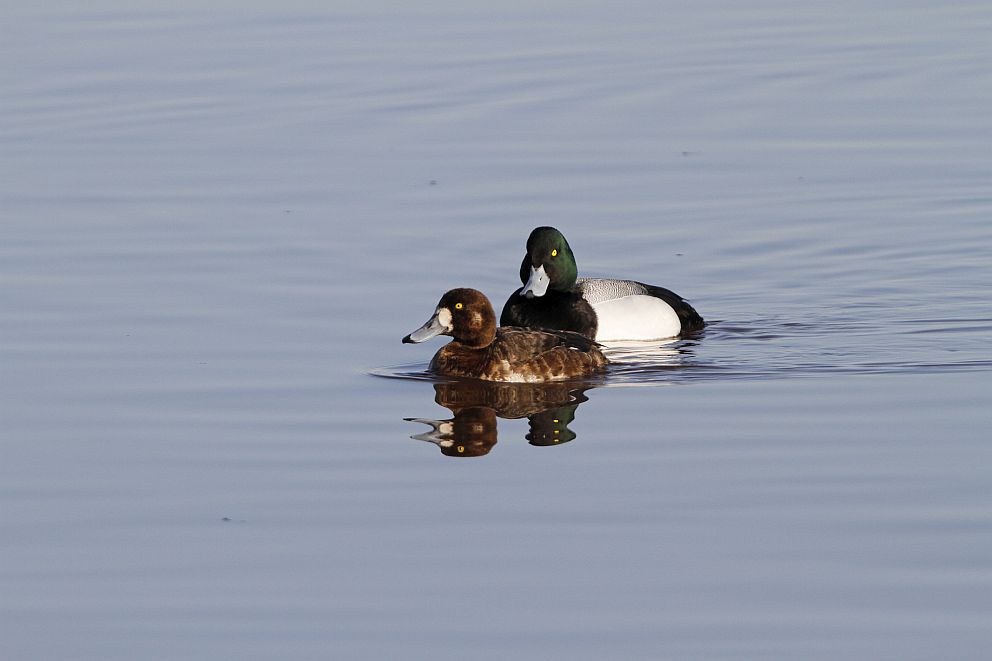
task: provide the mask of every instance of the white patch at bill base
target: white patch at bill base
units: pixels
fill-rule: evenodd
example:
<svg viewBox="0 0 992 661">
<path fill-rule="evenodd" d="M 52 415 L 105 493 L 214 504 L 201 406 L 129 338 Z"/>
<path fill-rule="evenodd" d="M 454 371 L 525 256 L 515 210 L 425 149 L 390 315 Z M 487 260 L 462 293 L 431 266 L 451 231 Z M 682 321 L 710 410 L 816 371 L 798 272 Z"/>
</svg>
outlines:
<svg viewBox="0 0 992 661">
<path fill-rule="evenodd" d="M 452 314 L 450 310 L 446 308 L 439 308 L 437 312 L 438 323 L 449 332 L 453 330 L 452 319 Z"/>
</svg>

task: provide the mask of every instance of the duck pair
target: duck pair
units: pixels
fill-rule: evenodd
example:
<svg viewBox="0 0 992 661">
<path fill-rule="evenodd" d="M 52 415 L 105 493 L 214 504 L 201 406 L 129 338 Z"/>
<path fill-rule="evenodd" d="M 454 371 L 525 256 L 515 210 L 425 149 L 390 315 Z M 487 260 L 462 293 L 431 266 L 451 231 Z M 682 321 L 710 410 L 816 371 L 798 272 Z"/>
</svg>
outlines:
<svg viewBox="0 0 992 661">
<path fill-rule="evenodd" d="M 651 340 L 677 337 L 703 328 L 705 322 L 689 303 L 668 289 L 629 280 L 578 278 L 574 255 L 561 232 L 551 227 L 539 227 L 531 233 L 519 274 L 524 286 L 512 294 L 504 305 L 497 329 L 495 311 L 486 296 L 475 289 L 452 289 L 441 298 L 432 317 L 422 327 L 403 338 L 403 343 L 418 343 L 439 335 L 450 335 L 454 340 L 439 350 L 430 363 L 430 370 L 444 375 L 476 378 L 492 381 L 531 382 L 553 381 L 585 376 L 599 371 L 608 363 L 597 342 L 627 340 Z"/>
</svg>

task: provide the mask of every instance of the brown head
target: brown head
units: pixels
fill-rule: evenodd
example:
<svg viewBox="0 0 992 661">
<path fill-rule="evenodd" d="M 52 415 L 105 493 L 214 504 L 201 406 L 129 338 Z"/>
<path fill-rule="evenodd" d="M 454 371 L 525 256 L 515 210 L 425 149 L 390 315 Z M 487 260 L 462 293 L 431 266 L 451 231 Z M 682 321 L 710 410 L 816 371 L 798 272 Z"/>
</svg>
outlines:
<svg viewBox="0 0 992 661">
<path fill-rule="evenodd" d="M 432 317 L 420 328 L 403 338 L 403 343 L 419 343 L 441 334 L 450 336 L 456 341 L 472 348 L 483 348 L 492 343 L 496 336 L 496 318 L 493 308 L 485 295 L 476 290 L 468 288 L 451 289 L 441 298 Z"/>
</svg>

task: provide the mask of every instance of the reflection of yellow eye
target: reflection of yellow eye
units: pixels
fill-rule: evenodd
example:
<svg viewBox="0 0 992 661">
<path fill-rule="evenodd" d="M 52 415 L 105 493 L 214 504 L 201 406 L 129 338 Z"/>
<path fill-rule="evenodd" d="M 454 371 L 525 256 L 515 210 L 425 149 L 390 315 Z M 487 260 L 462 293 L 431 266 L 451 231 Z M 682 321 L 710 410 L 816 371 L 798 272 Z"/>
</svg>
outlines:
<svg viewBox="0 0 992 661">
<path fill-rule="evenodd" d="M 463 304 L 459 302 L 455 304 L 455 309 L 459 309 L 459 310 L 463 308 Z"/>
<path fill-rule="evenodd" d="M 551 256 L 554 257 L 558 254 L 558 253 L 557 249 L 553 249 L 551 252 Z"/>
</svg>

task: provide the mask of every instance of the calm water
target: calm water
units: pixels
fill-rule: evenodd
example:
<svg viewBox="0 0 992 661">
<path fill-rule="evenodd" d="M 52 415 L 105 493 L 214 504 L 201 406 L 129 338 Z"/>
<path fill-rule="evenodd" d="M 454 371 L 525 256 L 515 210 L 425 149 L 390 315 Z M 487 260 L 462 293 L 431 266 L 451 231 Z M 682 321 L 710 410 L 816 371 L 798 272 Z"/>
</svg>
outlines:
<svg viewBox="0 0 992 661">
<path fill-rule="evenodd" d="M 586 3 L 511 3 L 503 9 L 430 1 L 409 9 L 363 3 L 224 3 L 208 11 L 191 2 L 154 10 L 111 2 L 7 8 L 0 34 L 0 523 L 0 657 L 7 659 L 545 659 L 981 659 L 992 644 L 992 297 L 992 8 L 981 2 L 846 3 L 802 8 L 787 2 L 631 3 L 613 10 Z M 479 287 L 499 305 L 514 287 L 527 233 L 540 223 L 559 226 L 569 238 L 583 274 L 632 277 L 666 286 L 689 298 L 712 324 L 700 337 L 667 345 L 615 349 L 609 374 L 590 383 L 526 389 L 432 381 L 423 370 L 440 343 L 400 345 L 451 286 Z"/>
</svg>

